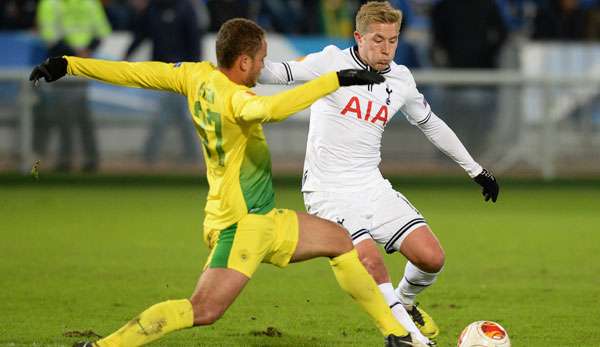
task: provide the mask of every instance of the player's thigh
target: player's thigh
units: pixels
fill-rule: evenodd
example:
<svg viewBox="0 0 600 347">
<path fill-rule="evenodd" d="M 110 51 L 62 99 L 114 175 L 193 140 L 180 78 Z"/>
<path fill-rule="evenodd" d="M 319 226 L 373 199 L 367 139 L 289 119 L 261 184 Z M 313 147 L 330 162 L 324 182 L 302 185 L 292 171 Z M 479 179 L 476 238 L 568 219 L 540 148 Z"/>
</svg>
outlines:
<svg viewBox="0 0 600 347">
<path fill-rule="evenodd" d="M 391 253 L 399 250 L 401 246 L 409 235 L 422 226 L 427 226 L 426 221 L 419 211 L 412 205 L 404 195 L 394 190 L 388 182 L 388 185 L 380 186 L 374 194 L 372 202 L 374 209 L 374 214 L 372 226 L 370 233 L 374 240 L 378 243 L 383 245 L 386 252 Z"/>
<path fill-rule="evenodd" d="M 323 256 L 330 257 L 334 257 L 352 250 L 352 243 L 346 231 L 339 225 L 333 222 L 301 212 L 297 212 L 299 229 L 298 243 L 291 261 L 296 262 Z"/>
<path fill-rule="evenodd" d="M 193 307 L 194 315 L 194 325 L 206 325 L 214 323 L 219 318 L 220 318 L 227 309 L 235 300 L 242 290 L 250 278 L 242 273 L 232 269 L 222 268 L 208 268 L 202 274 L 190 299 Z"/>
<path fill-rule="evenodd" d="M 219 232 L 218 237 L 212 248 L 204 269 L 231 269 L 239 272 L 250 278 L 256 270 L 258 266 L 270 252 L 276 239 L 275 225 L 272 218 L 267 215 L 248 214 L 235 224 Z"/>
<path fill-rule="evenodd" d="M 274 234 L 274 238 L 269 250 L 262 261 L 280 267 L 286 267 L 290 261 L 297 247 L 299 240 L 299 226 L 298 217 L 296 211 L 287 209 L 281 209 L 275 208 L 268 213 L 267 217 L 271 219 L 273 226 Z"/>
<path fill-rule="evenodd" d="M 356 245 L 366 239 L 371 239 L 370 232 L 372 211 L 369 202 L 369 190 L 364 191 L 339 193 L 325 192 L 312 192 L 304 193 L 304 200 L 308 213 L 335 222 L 343 227 L 349 235 L 354 245 Z"/>
</svg>

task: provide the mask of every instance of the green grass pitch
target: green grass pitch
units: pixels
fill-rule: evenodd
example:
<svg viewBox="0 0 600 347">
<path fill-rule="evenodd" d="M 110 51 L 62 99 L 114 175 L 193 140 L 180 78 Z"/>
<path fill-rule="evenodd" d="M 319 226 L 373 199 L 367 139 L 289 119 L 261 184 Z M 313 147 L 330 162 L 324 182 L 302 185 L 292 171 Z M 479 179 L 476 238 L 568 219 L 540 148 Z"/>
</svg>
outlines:
<svg viewBox="0 0 600 347">
<path fill-rule="evenodd" d="M 91 333 L 106 335 L 152 304 L 166 299 L 189 297 L 204 263 L 208 251 L 202 240 L 203 207 L 206 189 L 202 180 L 165 178 L 120 180 L 84 178 L 73 180 L 38 181 L 0 177 L 0 346 L 67 346 Z M 507 328 L 514 346 L 600 346 L 600 182 L 568 182 L 549 184 L 513 181 L 503 184 L 499 202 L 495 205 L 483 203 L 477 187 L 466 180 L 408 180 L 400 178 L 393 182 L 424 214 L 445 248 L 447 259 L 445 269 L 438 282 L 420 296 L 420 303 L 440 324 L 439 346 L 454 346 L 462 328 L 474 320 L 496 320 Z M 157 346 L 382 346 L 382 339 L 368 317 L 338 288 L 326 259 L 319 259 L 279 269 L 268 265 L 262 266 L 240 297 L 222 319 L 213 326 L 176 332 L 153 344 Z M 296 180 L 275 184 L 279 207 L 304 209 Z M 399 254 L 385 257 L 394 282 L 399 281 L 405 261 Z"/>
</svg>

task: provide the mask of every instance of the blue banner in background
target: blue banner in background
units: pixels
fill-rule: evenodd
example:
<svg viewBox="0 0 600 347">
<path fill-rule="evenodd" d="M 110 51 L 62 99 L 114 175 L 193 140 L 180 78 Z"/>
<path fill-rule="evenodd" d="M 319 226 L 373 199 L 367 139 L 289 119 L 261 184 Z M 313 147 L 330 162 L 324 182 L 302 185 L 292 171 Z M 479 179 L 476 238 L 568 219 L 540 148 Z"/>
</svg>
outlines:
<svg viewBox="0 0 600 347">
<path fill-rule="evenodd" d="M 4 52 L 0 56 L 0 67 L 7 68 L 12 68 L 27 67 L 35 65 L 41 62 L 46 56 L 46 50 L 43 44 L 34 33 L 26 32 L 0 32 L 0 52 Z"/>
</svg>

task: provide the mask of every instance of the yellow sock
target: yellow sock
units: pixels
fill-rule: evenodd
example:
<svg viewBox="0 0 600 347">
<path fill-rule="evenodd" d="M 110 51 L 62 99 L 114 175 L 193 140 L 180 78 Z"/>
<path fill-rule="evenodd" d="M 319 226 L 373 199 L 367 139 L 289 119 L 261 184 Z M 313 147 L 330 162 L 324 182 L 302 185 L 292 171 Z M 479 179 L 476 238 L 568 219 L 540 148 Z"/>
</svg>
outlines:
<svg viewBox="0 0 600 347">
<path fill-rule="evenodd" d="M 383 335 L 386 336 L 393 334 L 399 336 L 406 336 L 408 333 L 399 323 L 393 315 L 379 289 L 375 281 L 367 271 L 359 260 L 357 252 L 354 248 L 353 250 L 330 260 L 330 262 L 336 278 L 341 288 L 349 294 L 354 300 L 360 304 L 363 308 L 372 318 Z"/>
<path fill-rule="evenodd" d="M 96 345 L 100 347 L 129 347 L 140 346 L 155 340 L 170 332 L 193 326 L 193 311 L 192 306 L 189 300 L 185 299 L 183 300 L 172 300 L 159 303 L 152 306 L 111 335 L 96 342 Z"/>
</svg>

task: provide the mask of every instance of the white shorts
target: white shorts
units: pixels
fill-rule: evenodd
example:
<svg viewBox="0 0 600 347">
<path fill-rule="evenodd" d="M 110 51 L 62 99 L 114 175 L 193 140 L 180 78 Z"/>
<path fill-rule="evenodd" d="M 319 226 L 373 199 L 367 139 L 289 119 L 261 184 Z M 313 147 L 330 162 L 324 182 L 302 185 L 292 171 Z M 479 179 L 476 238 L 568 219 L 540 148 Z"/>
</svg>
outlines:
<svg viewBox="0 0 600 347">
<path fill-rule="evenodd" d="M 420 226 L 427 225 L 426 221 L 417 209 L 400 193 L 394 190 L 389 181 L 385 180 L 383 184 L 359 191 L 353 192 L 304 192 L 304 198 L 305 206 L 308 213 L 336 222 L 344 226 L 349 233 L 354 244 L 358 244 L 362 240 L 369 238 L 382 245 L 387 253 L 398 251 L 403 240 L 413 231 Z"/>
</svg>

